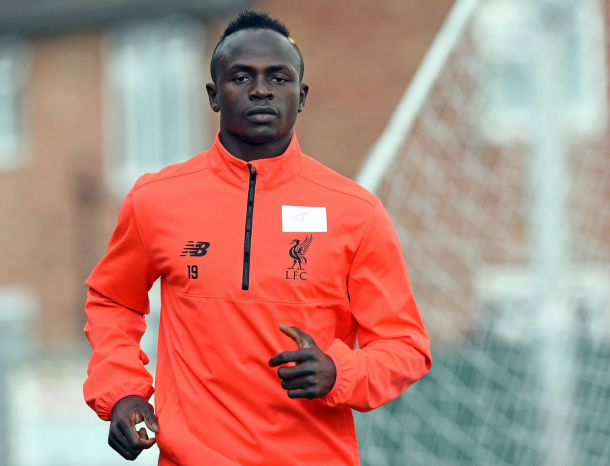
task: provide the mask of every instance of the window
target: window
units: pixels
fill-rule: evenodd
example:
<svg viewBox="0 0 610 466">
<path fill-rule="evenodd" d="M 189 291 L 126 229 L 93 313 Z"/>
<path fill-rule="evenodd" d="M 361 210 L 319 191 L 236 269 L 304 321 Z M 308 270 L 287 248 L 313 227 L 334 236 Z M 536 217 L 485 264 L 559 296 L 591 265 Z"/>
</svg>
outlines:
<svg viewBox="0 0 610 466">
<path fill-rule="evenodd" d="M 556 114 L 562 130 L 576 137 L 589 137 L 603 134 L 606 122 L 606 97 L 604 16 L 599 0 L 546 2 L 503 0 L 492 0 L 485 3 L 476 16 L 473 38 L 481 59 L 479 74 L 480 103 L 482 110 L 479 123 L 486 137 L 497 144 L 526 138 L 530 129 L 536 129 L 536 121 L 548 114 Z"/>
<path fill-rule="evenodd" d="M 11 168 L 18 165 L 20 156 L 23 152 L 24 128 L 23 113 L 24 91 L 27 74 L 25 46 L 23 41 L 15 37 L 0 37 L 0 168 Z"/>
<path fill-rule="evenodd" d="M 534 290 L 532 286 L 532 278 L 525 267 L 495 266 L 482 269 L 477 275 L 474 284 L 478 315 L 475 320 L 484 332 L 488 332 L 502 341 L 514 343 L 534 340 L 536 329 L 532 323 L 532 317 L 536 311 Z"/>
<path fill-rule="evenodd" d="M 483 331 L 490 333 L 502 341 L 513 343 L 534 342 L 540 330 L 537 326 L 536 316 L 541 312 L 540 303 L 537 299 L 537 281 L 532 273 L 525 266 L 487 266 L 478 273 L 474 285 L 475 294 L 478 304 L 478 315 L 475 320 L 480 323 Z M 557 319 L 569 319 L 573 326 L 571 333 L 592 341 L 598 342 L 607 341 L 610 336 L 608 321 L 610 317 L 610 274 L 608 268 L 589 264 L 585 267 L 574 265 L 572 272 L 566 279 L 566 286 L 557 288 L 562 294 L 556 312 L 564 312 L 568 315 L 556 315 Z"/>
<path fill-rule="evenodd" d="M 32 329 L 39 311 L 39 303 L 36 294 L 30 287 L 23 285 L 16 285 L 12 286 L 2 285 L 0 291 L 0 373 L 5 362 L 23 358 L 31 348 L 34 342 L 32 337 L 35 333 Z"/>
<path fill-rule="evenodd" d="M 108 90 L 107 111 L 109 150 L 108 178 L 111 189 L 121 195 L 125 194 L 139 176 L 147 172 L 155 172 L 168 165 L 186 160 L 204 148 L 205 131 L 203 114 L 205 106 L 204 57 L 205 44 L 202 25 L 195 20 L 177 19 L 159 20 L 154 22 L 122 24 L 109 33 L 107 53 Z"/>
</svg>

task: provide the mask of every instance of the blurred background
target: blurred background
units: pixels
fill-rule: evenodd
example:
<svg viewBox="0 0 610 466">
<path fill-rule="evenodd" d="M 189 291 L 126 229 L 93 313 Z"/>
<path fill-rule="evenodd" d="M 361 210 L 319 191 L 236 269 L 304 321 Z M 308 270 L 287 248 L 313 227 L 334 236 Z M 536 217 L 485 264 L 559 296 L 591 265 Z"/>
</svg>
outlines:
<svg viewBox="0 0 610 466">
<path fill-rule="evenodd" d="M 395 223 L 410 271 L 414 292 L 432 342 L 433 370 L 392 404 L 356 417 L 363 465 L 510 465 L 610 465 L 610 156 L 608 134 L 609 0 L 310 0 L 306 2 L 226 0 L 46 0 L 0 0 L 0 466 L 114 466 L 125 462 L 107 446 L 107 427 L 83 402 L 82 391 L 90 349 L 83 334 L 85 279 L 104 253 L 123 198 L 139 175 L 185 159 L 210 146 L 219 122 L 205 98 L 211 53 L 229 19 L 248 4 L 284 20 L 305 57 L 305 80 L 312 86 L 305 111 L 298 117 L 297 130 L 304 151 L 335 170 L 358 181 L 381 198 Z M 156 286 L 151 292 L 152 309 L 142 347 L 154 359 L 160 303 Z M 136 464 L 156 465 L 156 447 L 142 454 Z"/>
</svg>

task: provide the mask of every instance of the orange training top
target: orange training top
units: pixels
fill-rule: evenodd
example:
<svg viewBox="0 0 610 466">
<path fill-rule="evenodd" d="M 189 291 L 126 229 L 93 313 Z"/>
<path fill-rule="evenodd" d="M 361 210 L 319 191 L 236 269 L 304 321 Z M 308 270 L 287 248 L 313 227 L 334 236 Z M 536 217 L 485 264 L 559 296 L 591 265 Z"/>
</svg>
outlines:
<svg viewBox="0 0 610 466">
<path fill-rule="evenodd" d="M 149 308 L 147 291 L 160 276 L 162 301 L 156 381 L 156 408 L 161 430 L 157 437 L 161 466 L 240 465 L 359 465 L 357 442 L 351 409 L 369 411 L 397 397 L 431 368 L 430 344 L 411 290 L 399 241 L 388 215 L 377 198 L 358 185 L 327 168 L 301 152 L 295 135 L 282 156 L 245 162 L 228 153 L 217 136 L 212 147 L 189 160 L 141 177 L 124 200 L 107 252 L 88 279 L 86 334 L 93 349 L 83 393 L 87 402 L 103 420 L 109 420 L 113 405 L 124 396 L 136 394 L 149 398 L 153 393 L 152 378 L 145 368 L 148 359 L 139 346 Z M 278 330 L 279 323 L 300 327 L 333 359 L 338 373 L 335 385 L 327 396 L 313 400 L 289 399 L 268 359 L 279 352 L 297 349 L 295 343 Z"/>
</svg>

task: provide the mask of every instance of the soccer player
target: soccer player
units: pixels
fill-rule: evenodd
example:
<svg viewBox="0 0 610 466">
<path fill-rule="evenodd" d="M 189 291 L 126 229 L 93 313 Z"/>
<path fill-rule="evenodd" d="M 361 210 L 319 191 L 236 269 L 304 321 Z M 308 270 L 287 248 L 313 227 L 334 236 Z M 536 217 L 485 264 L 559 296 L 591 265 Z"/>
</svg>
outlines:
<svg viewBox="0 0 610 466">
<path fill-rule="evenodd" d="M 133 461 L 143 449 L 159 444 L 161 466 L 238 465 L 358 465 L 359 457 L 351 408 L 367 412 L 397 397 L 431 368 L 430 343 L 413 297 L 399 241 L 388 216 L 378 199 L 356 184 L 321 165 L 301 151 L 293 127 L 306 102 L 309 87 L 303 80 L 304 67 L 302 55 L 283 24 L 263 13 L 246 10 L 230 23 L 215 50 L 210 64 L 213 83 L 207 84 L 210 107 L 220 114 L 220 128 L 212 147 L 187 161 L 141 177 L 125 199 L 108 250 L 87 281 L 86 332 L 93 349 L 84 390 L 86 401 L 103 420 L 110 421 L 109 445 L 125 458 Z M 147 292 L 161 277 L 162 306 L 158 346 L 155 410 L 147 401 L 153 393 L 152 377 L 145 369 L 148 359 L 139 346 L 149 308 Z M 134 426 L 143 421 L 156 437 Z"/>
</svg>

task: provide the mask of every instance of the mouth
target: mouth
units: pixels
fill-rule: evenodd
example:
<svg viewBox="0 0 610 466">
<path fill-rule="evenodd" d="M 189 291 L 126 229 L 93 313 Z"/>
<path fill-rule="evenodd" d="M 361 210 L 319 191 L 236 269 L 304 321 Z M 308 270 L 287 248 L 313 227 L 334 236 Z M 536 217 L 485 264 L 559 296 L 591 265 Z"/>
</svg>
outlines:
<svg viewBox="0 0 610 466">
<path fill-rule="evenodd" d="M 256 123 L 267 123 L 277 118 L 278 114 L 277 110 L 273 107 L 269 106 L 257 106 L 248 110 L 245 114 L 246 118 Z"/>
</svg>

